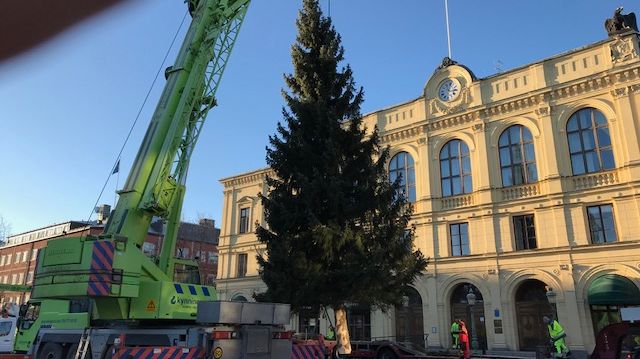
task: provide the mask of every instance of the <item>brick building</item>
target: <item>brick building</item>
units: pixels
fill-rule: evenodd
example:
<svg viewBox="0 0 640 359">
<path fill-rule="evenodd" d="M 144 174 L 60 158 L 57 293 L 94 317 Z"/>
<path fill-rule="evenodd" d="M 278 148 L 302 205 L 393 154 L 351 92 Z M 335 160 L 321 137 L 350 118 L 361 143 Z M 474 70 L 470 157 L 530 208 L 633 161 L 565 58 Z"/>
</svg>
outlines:
<svg viewBox="0 0 640 359">
<path fill-rule="evenodd" d="M 0 248 L 0 284 L 9 284 L 30 286 L 33 281 L 36 264 L 36 260 L 39 250 L 45 247 L 50 239 L 102 234 L 103 226 L 107 219 L 99 214 L 97 221 L 88 222 L 80 221 L 68 221 L 9 236 L 5 245 Z M 186 259 L 197 259 L 199 263 L 200 279 L 203 284 L 214 285 L 217 272 L 218 251 L 217 247 L 220 230 L 215 227 L 215 221 L 208 219 L 201 219 L 198 224 L 182 222 L 178 232 L 178 240 L 176 246 L 176 257 Z M 158 255 L 163 241 L 163 226 L 161 222 L 155 222 L 151 225 L 143 246 L 143 250 L 147 255 L 152 257 Z M 7 302 L 22 303 L 29 299 L 29 293 L 9 291 L 0 289 L 0 305 Z"/>
<path fill-rule="evenodd" d="M 41 228 L 7 237 L 7 243 L 2 247 L 0 247 L 0 284 L 27 285 L 31 285 L 33 280 L 37 254 L 39 250 L 45 247 L 49 239 L 60 238 L 74 236 L 82 236 L 99 234 L 102 230 L 102 226 L 97 224 L 97 222 L 92 225 L 79 221 L 69 221 Z M 0 303 L 10 302 L 21 303 L 29 299 L 29 293 L 23 292 L 0 291 Z"/>
<path fill-rule="evenodd" d="M 218 256 L 217 244 L 221 229 L 215 228 L 215 222 L 210 219 L 200 219 L 198 224 L 182 222 L 178 232 L 178 239 L 175 256 L 182 259 L 197 259 L 199 263 L 201 284 L 214 285 L 217 272 Z M 146 255 L 153 257 L 159 255 L 163 240 L 161 223 L 155 222 L 151 226 L 148 236 L 143 245 L 143 250 Z"/>
</svg>

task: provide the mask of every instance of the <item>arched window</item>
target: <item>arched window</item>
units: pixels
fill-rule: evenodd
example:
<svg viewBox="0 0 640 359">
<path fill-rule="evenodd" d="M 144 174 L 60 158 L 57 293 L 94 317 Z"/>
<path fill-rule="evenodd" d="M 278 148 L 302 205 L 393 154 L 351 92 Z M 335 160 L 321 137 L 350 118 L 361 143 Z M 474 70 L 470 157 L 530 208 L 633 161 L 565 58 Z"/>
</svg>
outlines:
<svg viewBox="0 0 640 359">
<path fill-rule="evenodd" d="M 584 108 L 573 114 L 567 123 L 567 134 L 571 159 L 573 174 L 578 175 L 606 170 L 614 168 L 615 166 L 607 122 L 603 114 L 599 111 L 593 108 Z"/>
<path fill-rule="evenodd" d="M 521 125 L 513 125 L 508 128 L 500 135 L 499 142 L 499 153 L 503 187 L 535 182 L 538 180 L 532 134 L 527 128 Z"/>
<path fill-rule="evenodd" d="M 415 202 L 416 198 L 414 162 L 412 156 L 406 152 L 400 152 L 391 159 L 389 167 L 389 176 L 392 183 L 400 176 L 400 193 L 410 202 Z"/>
<path fill-rule="evenodd" d="M 472 192 L 472 183 L 470 159 L 468 146 L 462 140 L 451 140 L 443 147 L 440 153 L 440 169 L 442 193 L 442 197 L 453 196 Z"/>
<path fill-rule="evenodd" d="M 240 294 L 236 294 L 231 300 L 237 302 L 248 302 L 247 298 L 243 295 Z"/>
</svg>

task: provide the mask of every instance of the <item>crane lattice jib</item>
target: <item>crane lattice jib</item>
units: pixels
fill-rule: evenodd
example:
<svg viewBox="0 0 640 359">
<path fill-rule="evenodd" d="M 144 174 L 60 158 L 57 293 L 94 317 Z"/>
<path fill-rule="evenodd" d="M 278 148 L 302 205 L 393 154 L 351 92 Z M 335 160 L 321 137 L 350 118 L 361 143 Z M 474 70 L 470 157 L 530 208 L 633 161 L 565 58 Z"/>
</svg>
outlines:
<svg viewBox="0 0 640 359">
<path fill-rule="evenodd" d="M 166 70 L 167 82 L 126 182 L 105 233 L 124 236 L 141 246 L 152 217 L 179 218 L 179 212 L 181 208 L 189 161 L 208 112 L 215 104 L 215 95 L 247 10 L 250 0 L 202 0 L 193 13 L 194 17 L 174 65 Z M 175 245 L 175 238 L 165 238 L 165 243 Z"/>
</svg>

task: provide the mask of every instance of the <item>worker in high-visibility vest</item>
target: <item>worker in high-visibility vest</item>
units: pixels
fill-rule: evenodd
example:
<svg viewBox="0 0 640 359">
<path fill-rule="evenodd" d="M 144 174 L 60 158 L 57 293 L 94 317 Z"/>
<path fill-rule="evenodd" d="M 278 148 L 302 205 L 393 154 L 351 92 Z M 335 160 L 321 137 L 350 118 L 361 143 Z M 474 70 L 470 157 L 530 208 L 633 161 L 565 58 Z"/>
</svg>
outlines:
<svg viewBox="0 0 640 359">
<path fill-rule="evenodd" d="M 460 326 L 459 319 L 455 319 L 452 324 L 450 330 L 452 338 L 452 348 L 455 349 L 459 349 L 459 344 Z"/>
<path fill-rule="evenodd" d="M 544 324 L 546 325 L 550 335 L 551 343 L 555 349 L 554 356 L 559 358 L 569 356 L 570 351 L 566 345 L 565 340 L 566 334 L 563 328 L 558 321 L 544 315 L 543 320 Z"/>
<path fill-rule="evenodd" d="M 333 326 L 331 325 L 329 325 L 329 327 L 327 331 L 327 335 L 326 335 L 325 339 L 330 340 L 335 340 L 335 330 Z"/>
</svg>

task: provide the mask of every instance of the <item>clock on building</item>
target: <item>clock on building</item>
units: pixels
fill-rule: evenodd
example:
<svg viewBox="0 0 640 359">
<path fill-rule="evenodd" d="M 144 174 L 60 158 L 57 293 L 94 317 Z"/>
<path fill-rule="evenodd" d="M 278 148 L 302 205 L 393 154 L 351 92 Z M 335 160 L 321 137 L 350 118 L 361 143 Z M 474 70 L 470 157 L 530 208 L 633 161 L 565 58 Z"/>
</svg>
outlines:
<svg viewBox="0 0 640 359">
<path fill-rule="evenodd" d="M 460 84 L 456 80 L 452 79 L 445 79 L 440 85 L 438 89 L 438 95 L 441 101 L 450 101 L 454 99 L 459 95 L 460 91 Z"/>
</svg>

